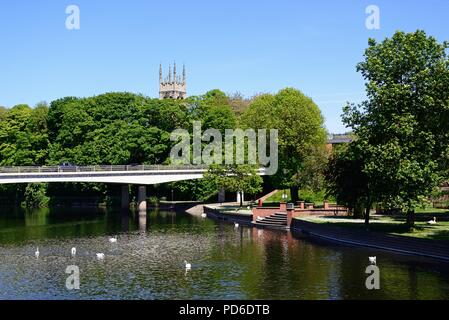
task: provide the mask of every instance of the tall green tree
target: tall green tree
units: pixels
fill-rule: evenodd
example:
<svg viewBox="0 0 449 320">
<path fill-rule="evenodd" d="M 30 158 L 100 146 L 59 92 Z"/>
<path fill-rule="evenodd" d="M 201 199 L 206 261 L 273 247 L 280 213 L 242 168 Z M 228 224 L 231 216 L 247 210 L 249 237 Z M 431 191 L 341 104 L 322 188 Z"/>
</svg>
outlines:
<svg viewBox="0 0 449 320">
<path fill-rule="evenodd" d="M 0 165 L 5 166 L 23 166 L 40 165 L 44 164 L 47 156 L 49 142 L 48 137 L 47 119 L 48 109 L 46 103 L 40 103 L 33 109 L 26 105 L 18 105 L 5 111 L 0 122 Z"/>
<path fill-rule="evenodd" d="M 354 142 L 344 148 L 333 152 L 329 160 L 328 165 L 325 171 L 326 187 L 327 195 L 335 197 L 337 203 L 346 206 L 355 218 L 360 218 L 363 214 L 363 209 L 369 208 L 365 212 L 365 223 L 369 224 L 369 210 L 371 206 L 368 190 L 368 183 L 367 176 L 363 170 L 363 161 L 362 154 L 356 142 Z"/>
<path fill-rule="evenodd" d="M 241 122 L 244 127 L 256 129 L 279 129 L 279 170 L 271 179 L 273 184 L 280 188 L 290 187 L 293 201 L 298 201 L 298 189 L 311 181 L 310 178 L 316 175 L 322 175 L 325 167 L 321 164 L 326 162 L 327 157 L 323 157 L 327 134 L 324 125 L 324 120 L 319 108 L 313 101 L 298 90 L 291 88 L 287 88 L 280 91 L 275 95 L 265 94 L 255 97 L 241 117 Z M 314 164 L 315 171 L 309 164 Z"/>
<path fill-rule="evenodd" d="M 397 32 L 392 36 L 379 43 L 373 39 L 369 39 L 369 45 L 365 52 L 365 60 L 357 65 L 357 69 L 366 81 L 367 100 L 358 105 L 349 104 L 345 107 L 343 119 L 346 124 L 353 129 L 358 138 L 358 144 L 362 146 L 363 170 L 368 177 L 369 193 L 372 199 L 390 208 L 395 207 L 407 212 L 407 222 L 411 227 L 414 223 L 414 209 L 432 190 L 442 179 L 448 167 L 449 153 L 449 62 L 447 54 L 448 42 L 439 43 L 434 37 L 428 36 L 423 30 L 411 33 Z"/>
</svg>

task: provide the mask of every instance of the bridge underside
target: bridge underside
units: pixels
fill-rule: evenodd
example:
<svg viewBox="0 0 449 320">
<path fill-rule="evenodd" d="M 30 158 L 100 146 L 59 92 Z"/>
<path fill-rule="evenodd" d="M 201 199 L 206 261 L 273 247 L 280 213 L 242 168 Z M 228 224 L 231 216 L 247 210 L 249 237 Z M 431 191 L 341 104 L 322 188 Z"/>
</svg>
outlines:
<svg viewBox="0 0 449 320">
<path fill-rule="evenodd" d="M 0 176 L 0 184 L 40 183 L 56 183 L 71 182 L 75 183 L 79 182 L 94 183 L 132 184 L 143 185 L 149 185 L 188 180 L 199 179 L 203 178 L 203 173 L 170 173 L 166 172 L 162 173 L 154 173 L 144 172 L 140 173 L 136 172 L 131 173 L 129 172 L 117 172 L 109 173 L 101 173 L 89 174 L 81 173 L 35 174 L 22 174 L 18 175 L 14 174 L 4 174 Z"/>
<path fill-rule="evenodd" d="M 50 183 L 96 183 L 119 184 L 123 185 L 122 190 L 122 207 L 125 208 L 129 207 L 129 184 L 139 185 L 138 194 L 138 207 L 140 211 L 146 211 L 146 185 L 150 185 L 181 181 L 199 179 L 203 178 L 207 169 L 201 167 L 193 168 L 178 168 L 171 166 L 148 166 L 144 165 L 132 166 L 116 166 L 109 165 L 105 166 L 101 166 L 39 167 L 0 167 L 0 184 Z M 223 188 L 218 193 L 220 203 L 225 200 Z M 265 168 L 261 168 L 257 171 L 259 175 L 266 175 Z M 237 202 L 241 201 L 238 194 Z"/>
</svg>

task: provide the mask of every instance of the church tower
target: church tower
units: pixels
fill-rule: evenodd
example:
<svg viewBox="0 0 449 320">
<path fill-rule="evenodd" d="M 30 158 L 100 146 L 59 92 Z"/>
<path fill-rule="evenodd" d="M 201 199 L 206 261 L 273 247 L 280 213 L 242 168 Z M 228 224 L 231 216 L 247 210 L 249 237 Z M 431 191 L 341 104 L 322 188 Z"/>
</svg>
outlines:
<svg viewBox="0 0 449 320">
<path fill-rule="evenodd" d="M 160 90 L 159 88 L 160 99 L 186 99 L 186 76 L 185 65 L 183 68 L 182 76 L 177 75 L 176 63 L 174 63 L 173 68 L 173 72 L 170 64 L 169 71 L 168 75 L 164 78 L 163 77 L 162 65 L 160 65 L 159 72 L 159 84 Z"/>
</svg>

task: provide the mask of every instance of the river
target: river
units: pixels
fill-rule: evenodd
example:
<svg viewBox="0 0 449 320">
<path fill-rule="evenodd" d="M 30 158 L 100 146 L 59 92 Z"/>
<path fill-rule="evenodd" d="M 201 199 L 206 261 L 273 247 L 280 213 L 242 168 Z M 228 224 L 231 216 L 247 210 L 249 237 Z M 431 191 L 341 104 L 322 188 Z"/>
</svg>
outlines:
<svg viewBox="0 0 449 320">
<path fill-rule="evenodd" d="M 243 227 L 236 228 L 231 224 L 175 212 L 149 211 L 145 216 L 129 212 L 123 213 L 111 210 L 74 208 L 70 209 L 57 208 L 27 211 L 20 209 L 0 209 L 0 299 L 449 299 L 449 264 L 427 259 L 364 248 L 344 246 L 283 232 Z M 380 274 L 380 290 L 367 290 L 365 285 L 368 256 L 376 255 Z M 78 266 L 80 274 L 80 290 L 67 290 L 66 283 L 68 266 Z M 184 260 L 192 264 L 191 270 L 185 271 Z M 104 253 L 104 260 L 98 260 L 95 253 Z M 71 247 L 77 248 L 76 256 L 71 258 Z M 109 238 L 117 235 L 117 243 L 110 243 Z M 39 258 L 34 257 L 37 246 L 40 253 Z"/>
</svg>

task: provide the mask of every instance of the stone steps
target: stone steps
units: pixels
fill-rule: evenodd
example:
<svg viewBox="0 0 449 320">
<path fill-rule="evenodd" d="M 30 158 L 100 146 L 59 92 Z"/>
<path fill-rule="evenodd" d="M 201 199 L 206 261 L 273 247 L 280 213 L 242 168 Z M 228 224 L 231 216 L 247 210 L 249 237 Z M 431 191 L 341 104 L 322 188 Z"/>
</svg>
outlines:
<svg viewBox="0 0 449 320">
<path fill-rule="evenodd" d="M 253 225 L 257 227 L 277 229 L 286 230 L 288 229 L 287 224 L 287 213 L 278 212 L 271 215 L 258 220 L 255 222 L 253 222 Z"/>
</svg>

